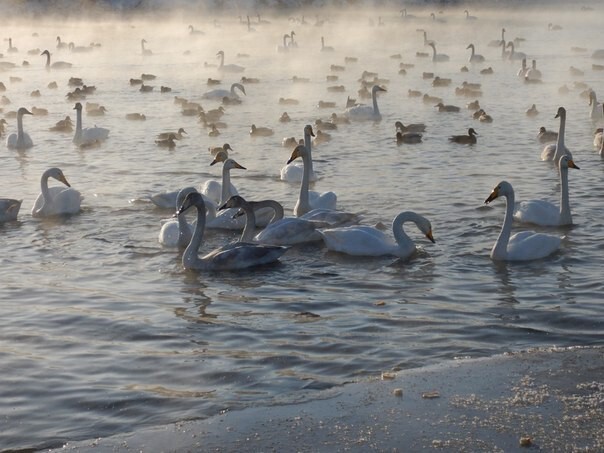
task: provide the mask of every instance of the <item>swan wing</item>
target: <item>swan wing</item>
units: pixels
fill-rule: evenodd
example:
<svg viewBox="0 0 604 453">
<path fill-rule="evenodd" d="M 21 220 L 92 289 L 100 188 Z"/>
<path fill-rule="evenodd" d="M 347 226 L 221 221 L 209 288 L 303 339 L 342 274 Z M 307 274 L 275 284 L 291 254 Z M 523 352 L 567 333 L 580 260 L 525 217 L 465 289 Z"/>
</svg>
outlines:
<svg viewBox="0 0 604 453">
<path fill-rule="evenodd" d="M 309 202 L 312 209 L 320 209 L 335 210 L 337 202 L 337 195 L 333 192 L 327 192 L 321 193 L 313 191 L 309 191 Z"/>
<path fill-rule="evenodd" d="M 348 212 L 325 209 L 314 209 L 301 216 L 300 218 L 327 225 L 334 227 L 345 225 L 349 225 L 357 223 L 360 221 L 360 217 L 356 214 Z"/>
<path fill-rule="evenodd" d="M 548 256 L 558 250 L 561 244 L 561 238 L 557 236 L 540 233 L 536 233 L 532 231 L 525 231 L 514 234 L 509 240 L 507 250 L 508 256 L 508 260 L 519 261 L 523 261 L 540 259 Z"/>
<path fill-rule="evenodd" d="M 529 223 L 544 226 L 553 226 L 560 225 L 560 208 L 552 203 L 542 200 L 529 200 L 516 203 L 514 213 L 514 219 L 523 223 Z"/>
<path fill-rule="evenodd" d="M 321 240 L 321 236 L 313 222 L 299 218 L 283 218 L 276 222 L 268 225 L 265 229 L 256 235 L 255 240 L 260 243 L 275 245 L 292 245 Z"/>
<path fill-rule="evenodd" d="M 229 90 L 221 89 L 214 89 L 216 90 L 211 90 L 207 92 L 202 95 L 202 99 L 218 100 L 222 100 L 225 97 L 231 97 L 231 93 Z"/>
<path fill-rule="evenodd" d="M 396 243 L 382 232 L 374 228 L 366 226 L 353 226 L 349 227 L 320 230 L 320 232 L 326 245 L 329 250 L 356 256 L 370 256 L 397 255 L 398 247 Z"/>
<path fill-rule="evenodd" d="M 42 194 L 39 194 L 32 209 L 32 216 L 47 216 L 67 214 L 75 214 L 79 212 L 81 208 L 81 203 L 82 197 L 80 192 L 72 188 L 50 187 L 49 189 L 50 199 L 44 204 L 44 200 Z M 40 213 L 39 211 L 42 207 L 44 206 L 44 212 Z"/>
<path fill-rule="evenodd" d="M 235 270 L 258 266 L 275 262 L 287 251 L 287 247 L 243 243 L 233 243 L 219 249 L 214 250 L 200 260 L 209 264 L 210 268 L 216 270 Z"/>
</svg>

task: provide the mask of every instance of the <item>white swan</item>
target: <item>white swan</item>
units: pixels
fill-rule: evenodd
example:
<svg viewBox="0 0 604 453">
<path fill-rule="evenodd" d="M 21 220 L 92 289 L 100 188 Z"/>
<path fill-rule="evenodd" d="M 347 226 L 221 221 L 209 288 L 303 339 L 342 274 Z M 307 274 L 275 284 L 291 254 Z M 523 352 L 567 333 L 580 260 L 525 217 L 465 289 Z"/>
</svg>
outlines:
<svg viewBox="0 0 604 453">
<path fill-rule="evenodd" d="M 391 223 L 395 241 L 378 229 L 373 227 L 360 225 L 338 228 L 319 230 L 322 236 L 326 246 L 329 250 L 356 256 L 379 256 L 390 255 L 405 259 L 409 258 L 416 250 L 415 244 L 404 231 L 403 226 L 405 222 L 414 222 L 418 228 L 430 241 L 434 243 L 430 222 L 425 217 L 410 211 L 406 211 L 397 215 Z"/>
<path fill-rule="evenodd" d="M 293 245 L 317 241 L 321 241 L 321 236 L 316 228 L 325 224 L 296 217 L 284 217 L 284 213 L 283 206 L 275 200 L 251 201 L 247 202 L 240 197 L 232 197 L 229 201 L 229 207 L 239 207 L 247 215 L 246 220 L 246 226 L 242 235 L 241 241 L 253 241 L 264 244 L 277 245 Z M 264 208 L 269 208 L 273 211 L 273 215 L 269 224 L 261 231 L 252 238 L 252 230 L 247 228 L 250 221 L 249 211 L 257 212 Z"/>
<path fill-rule="evenodd" d="M 0 223 L 17 220 L 16 219 L 22 203 L 22 200 L 19 200 L 7 198 L 0 198 Z"/>
<path fill-rule="evenodd" d="M 41 181 L 41 192 L 37 198 L 32 209 L 31 213 L 33 217 L 43 217 L 56 215 L 75 214 L 80 211 L 82 197 L 79 191 L 72 188 L 62 172 L 59 168 L 54 167 L 48 169 L 42 174 Z M 51 177 L 65 184 L 68 188 L 58 187 L 48 187 L 48 179 Z"/>
<path fill-rule="evenodd" d="M 495 187 L 490 195 L 485 201 L 486 205 L 500 196 L 506 197 L 506 210 L 502 228 L 498 238 L 491 251 L 490 255 L 491 259 L 499 261 L 524 261 L 540 259 L 550 255 L 559 249 L 561 242 L 561 237 L 530 231 L 525 231 L 519 232 L 511 236 L 511 230 L 513 217 L 514 203 L 514 191 L 510 183 L 506 181 L 502 181 Z"/>
<path fill-rule="evenodd" d="M 171 219 L 163 223 L 158 237 L 159 243 L 166 247 L 176 247 L 184 249 L 189 243 L 191 239 L 193 231 L 193 226 L 188 223 L 184 214 L 182 213 L 176 216 L 176 219 Z M 187 187 L 180 190 L 178 193 L 176 201 L 176 209 L 177 211 L 184 201 L 185 197 L 190 193 L 197 192 L 195 188 L 191 187 Z"/>
<path fill-rule="evenodd" d="M 277 46 L 277 52 L 280 53 L 284 53 L 289 51 L 289 47 L 287 41 L 288 38 L 289 40 L 289 34 L 284 34 L 283 37 L 283 44 Z"/>
<path fill-rule="evenodd" d="M 528 81 L 537 81 L 541 80 L 542 76 L 542 74 L 540 70 L 536 68 L 536 60 L 532 60 L 532 66 L 526 70 L 525 76 Z"/>
<path fill-rule="evenodd" d="M 435 62 L 445 62 L 449 61 L 450 57 L 448 55 L 444 54 L 438 54 L 436 50 L 436 47 L 434 43 L 429 43 L 428 45 L 432 48 L 433 52 L 432 61 Z"/>
<path fill-rule="evenodd" d="M 485 60 L 484 56 L 479 54 L 475 54 L 475 48 L 474 44 L 470 44 L 465 48 L 467 49 L 471 49 L 471 54 L 468 61 L 472 63 L 477 63 L 484 62 Z"/>
<path fill-rule="evenodd" d="M 372 106 L 364 105 L 359 105 L 346 109 L 345 116 L 351 120 L 360 121 L 379 121 L 382 117 L 378 107 L 377 98 L 377 91 L 387 91 L 378 85 L 374 85 L 372 88 Z"/>
<path fill-rule="evenodd" d="M 566 117 L 566 111 L 564 107 L 559 107 L 555 118 L 560 118 L 559 130 L 556 144 L 552 144 L 546 145 L 541 154 L 541 159 L 544 161 L 558 161 L 562 155 L 568 155 L 572 160 L 572 154 L 565 145 L 564 140 Z"/>
<path fill-rule="evenodd" d="M 189 193 L 176 214 L 180 214 L 192 207 L 197 208 L 197 221 L 193 236 L 182 257 L 182 264 L 185 269 L 206 270 L 214 271 L 219 270 L 237 270 L 275 262 L 287 251 L 286 247 L 244 243 L 238 242 L 221 247 L 200 258 L 197 254 L 202 243 L 206 220 L 206 210 L 203 198 L 200 193 Z"/>
<path fill-rule="evenodd" d="M 597 97 L 595 91 L 591 90 L 589 93 L 589 104 L 591 108 L 590 115 L 591 120 L 600 120 L 604 118 L 603 104 L 597 102 Z"/>
<path fill-rule="evenodd" d="M 145 44 L 148 42 L 144 39 L 141 39 L 141 55 L 146 56 L 150 56 L 154 53 L 150 50 L 145 48 Z"/>
<path fill-rule="evenodd" d="M 221 50 L 216 54 L 219 59 L 220 57 L 220 64 L 218 68 L 219 71 L 231 73 L 240 73 L 244 71 L 246 69 L 243 67 L 235 64 L 231 64 L 225 65 L 224 62 L 224 51 Z"/>
<path fill-rule="evenodd" d="M 294 208 L 294 214 L 299 217 L 315 209 L 323 209 L 332 210 L 336 208 L 337 198 L 336 194 L 333 192 L 327 192 L 320 194 L 318 194 L 311 204 L 309 193 L 310 166 L 308 149 L 303 145 L 298 145 L 293 151 L 288 162 L 289 163 L 300 157 L 303 161 L 304 169 L 303 177 L 301 183 L 299 197 Z"/>
<path fill-rule="evenodd" d="M 299 183 L 302 181 L 304 172 L 304 162 L 292 162 L 282 167 L 280 173 L 280 180 L 292 183 Z M 313 167 L 312 152 L 312 141 L 311 137 L 314 137 L 314 133 L 311 125 L 306 125 L 304 128 L 304 143 L 308 151 L 309 159 L 308 159 L 310 171 L 309 177 L 309 181 L 313 182 L 318 179 Z"/>
<path fill-rule="evenodd" d="M 203 94 L 202 97 L 204 99 L 218 100 L 222 100 L 226 97 L 230 99 L 239 99 L 239 96 L 235 90 L 236 89 L 240 90 L 245 96 L 246 94 L 245 89 L 243 85 L 239 83 L 232 83 L 230 90 L 222 89 L 217 89 L 209 91 Z"/>
<path fill-rule="evenodd" d="M 51 64 L 50 62 L 51 58 L 51 53 L 47 50 L 46 50 L 41 53 L 41 55 L 46 55 L 46 64 L 45 66 L 47 70 L 50 69 L 68 69 L 72 67 L 72 64 L 67 62 L 62 61 L 58 61 Z"/>
<path fill-rule="evenodd" d="M 245 219 L 238 217 L 234 217 L 236 210 L 223 211 L 214 217 L 207 220 L 206 227 L 210 229 L 217 229 L 240 230 L 245 227 Z M 231 185 L 230 178 L 230 170 L 235 168 L 245 170 L 246 168 L 237 163 L 234 159 L 228 158 L 224 160 L 222 172 L 222 182 L 220 186 L 221 191 L 218 206 L 222 205 L 234 195 L 238 195 L 236 189 Z M 202 193 L 213 201 L 215 196 L 215 186 L 211 192 L 208 191 L 208 183 L 206 183 L 202 189 Z"/>
<path fill-rule="evenodd" d="M 517 202 L 514 209 L 514 219 L 523 223 L 530 223 L 543 226 L 557 226 L 572 225 L 572 219 L 569 200 L 568 168 L 580 169 L 568 156 L 564 155 L 559 159 L 559 169 L 561 190 L 559 207 L 552 203 L 542 200 L 532 200 Z"/>
<path fill-rule="evenodd" d="M 27 114 L 32 115 L 32 113 L 22 106 L 17 112 L 17 133 L 12 133 L 7 137 L 6 144 L 8 148 L 22 150 L 30 148 L 33 146 L 33 142 L 31 138 L 23 129 L 23 115 Z"/>
<path fill-rule="evenodd" d="M 521 68 L 518 70 L 517 75 L 520 78 L 524 79 L 529 69 L 527 66 L 526 62 L 526 58 L 523 58 L 521 64 Z"/>
<path fill-rule="evenodd" d="M 77 102 L 74 107 L 77 113 L 76 122 L 76 131 L 72 141 L 78 146 L 83 147 L 96 145 L 108 138 L 109 130 L 101 127 L 82 128 L 82 106 L 80 102 Z"/>
<path fill-rule="evenodd" d="M 520 52 L 515 52 L 514 43 L 515 42 L 511 41 L 509 42 L 508 42 L 506 47 L 510 47 L 510 52 L 508 58 L 510 60 L 519 60 L 526 59 L 527 57 L 526 53 Z"/>
</svg>

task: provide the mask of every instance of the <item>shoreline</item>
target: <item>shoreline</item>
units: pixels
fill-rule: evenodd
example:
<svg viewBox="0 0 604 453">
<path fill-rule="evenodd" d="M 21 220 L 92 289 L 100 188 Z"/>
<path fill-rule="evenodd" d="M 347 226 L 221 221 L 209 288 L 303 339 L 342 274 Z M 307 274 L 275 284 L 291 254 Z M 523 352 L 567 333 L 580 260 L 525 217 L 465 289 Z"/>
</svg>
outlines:
<svg viewBox="0 0 604 453">
<path fill-rule="evenodd" d="M 604 451 L 604 347 L 578 347 L 513 353 L 486 358 L 458 360 L 428 367 L 383 374 L 383 380 L 354 383 L 319 393 L 317 399 L 293 405 L 250 408 L 218 415 L 202 420 L 142 429 L 131 433 L 78 442 L 71 442 L 54 451 L 132 452 L 233 451 L 417 451 L 423 449 L 446 451 L 517 451 L 521 449 L 552 451 Z"/>
</svg>

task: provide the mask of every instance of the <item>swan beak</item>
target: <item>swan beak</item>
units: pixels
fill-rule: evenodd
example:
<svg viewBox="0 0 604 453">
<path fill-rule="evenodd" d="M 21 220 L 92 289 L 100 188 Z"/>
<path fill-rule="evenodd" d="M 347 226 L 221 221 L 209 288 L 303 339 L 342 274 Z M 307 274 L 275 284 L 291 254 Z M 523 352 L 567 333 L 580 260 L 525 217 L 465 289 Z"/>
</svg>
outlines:
<svg viewBox="0 0 604 453">
<path fill-rule="evenodd" d="M 246 167 L 244 167 L 236 162 L 234 164 L 234 168 L 236 168 L 246 170 Z"/>
<path fill-rule="evenodd" d="M 430 230 L 426 233 L 426 237 L 433 243 L 435 243 L 435 241 L 432 234 L 432 230 Z"/>
<path fill-rule="evenodd" d="M 568 160 L 568 167 L 571 168 L 580 169 L 580 167 L 579 167 L 575 164 L 573 160 Z"/>
<path fill-rule="evenodd" d="M 67 187 L 71 187 L 71 186 L 67 180 L 64 175 L 60 175 L 58 179 L 61 182 L 67 186 Z"/>
<path fill-rule="evenodd" d="M 499 194 L 498 192 L 499 192 L 498 188 L 495 188 L 491 193 L 484 203 L 487 204 L 494 200 L 494 199 L 498 198 Z"/>
</svg>

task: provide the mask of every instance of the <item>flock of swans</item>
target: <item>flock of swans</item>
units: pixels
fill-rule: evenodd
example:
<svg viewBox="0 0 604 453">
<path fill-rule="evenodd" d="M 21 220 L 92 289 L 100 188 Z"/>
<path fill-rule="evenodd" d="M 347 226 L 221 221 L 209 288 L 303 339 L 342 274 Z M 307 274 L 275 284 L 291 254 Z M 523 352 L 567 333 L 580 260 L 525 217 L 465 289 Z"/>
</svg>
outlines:
<svg viewBox="0 0 604 453">
<path fill-rule="evenodd" d="M 322 241 L 328 250 L 356 256 L 392 256 L 408 260 L 416 250 L 416 245 L 404 230 L 404 224 L 411 223 L 431 242 L 435 242 L 430 221 L 418 213 L 406 211 L 397 214 L 392 221 L 392 237 L 374 226 L 361 225 L 362 218 L 357 213 L 338 210 L 336 193 L 310 191 L 310 185 L 319 178 L 313 167 L 312 149 L 321 136 L 325 141 L 331 138 L 324 130 L 337 130 L 336 118 L 349 122 L 378 122 L 383 119 L 378 104 L 378 94 L 387 92 L 374 73 L 374 81 L 367 93 L 371 100 L 369 106 L 352 101 L 339 118 L 335 113 L 331 121 L 316 120 L 317 134 L 309 124 L 304 127 L 304 139 L 298 144 L 293 138 L 291 155 L 280 171 L 280 180 L 300 185 L 299 195 L 291 217 L 284 216 L 284 206 L 273 200 L 247 201 L 239 195 L 230 178 L 231 169 L 246 170 L 228 154 L 232 149 L 228 143 L 212 152 L 212 165 L 222 163 L 222 181 L 209 180 L 198 190 L 192 187 L 154 195 L 151 199 L 156 206 L 176 210 L 175 218 L 161 225 L 159 241 L 163 246 L 183 249 L 182 264 L 187 269 L 212 270 L 235 270 L 276 262 L 291 247 L 304 243 Z M 572 224 L 568 178 L 568 169 L 578 169 L 565 142 L 566 108 L 560 107 L 555 115 L 559 120 L 559 130 L 556 135 L 542 128 L 539 137 L 546 145 L 541 154 L 542 161 L 552 161 L 558 169 L 560 181 L 560 206 L 539 199 L 516 202 L 513 187 L 504 180 L 495 187 L 485 203 L 504 196 L 507 204 L 501 231 L 490 254 L 492 260 L 521 261 L 545 258 L 560 248 L 561 240 L 557 234 L 524 231 L 511 235 L 513 221 L 555 228 Z M 37 217 L 78 214 L 81 208 L 82 195 L 69 184 L 61 169 L 53 167 L 43 173 L 40 184 L 41 192 L 31 211 L 32 216 Z M 75 102 L 76 124 L 72 143 L 81 148 L 98 147 L 109 138 L 109 129 L 101 127 L 83 127 L 81 102 Z M 518 76 L 531 83 L 542 81 L 542 75 L 533 59 L 531 69 L 526 66 L 527 54 L 516 51 L 514 41 L 505 41 L 502 28 L 502 39 L 498 40 L 503 59 L 523 61 Z M 242 230 L 241 240 L 227 244 L 199 257 L 205 230 L 210 228 Z M 222 101 L 225 106 L 245 103 L 246 89 L 242 83 L 232 83 L 230 89 L 215 88 L 200 95 L 203 100 Z M 24 131 L 23 117 L 33 113 L 21 106 L 16 113 L 17 132 L 9 135 L 6 141 L 7 148 L 22 151 L 34 147 L 33 139 Z M 399 145 L 420 143 L 427 127 L 423 124 L 407 124 L 396 121 L 396 140 Z M 0 222 L 16 221 L 22 200 L 2 198 L 0 202 Z M 225 64 L 225 51 L 215 53 L 219 63 L 216 68 L 219 74 L 242 74 L 247 68 L 235 64 Z M 159 134 L 154 142 L 158 145 L 172 148 L 187 132 L 182 128 L 175 132 Z M 450 62 L 451 56 L 437 52 L 436 41 L 427 39 L 427 31 L 423 30 L 424 45 L 432 49 L 432 64 Z M 598 103 L 595 90 L 589 93 L 590 118 L 597 122 L 603 118 L 603 106 Z M 478 133 L 469 127 L 467 135 L 451 135 L 449 141 L 465 145 L 476 145 Z M 277 46 L 277 53 L 291 52 L 294 47 L 294 31 L 283 35 L 283 43 Z M 485 63 L 486 58 L 476 52 L 476 44 L 470 43 L 464 48 L 472 51 L 466 63 L 473 65 Z M 251 137 L 272 137 L 274 129 L 251 124 Z M 71 69 L 71 63 L 57 61 L 51 64 L 51 52 L 43 51 L 48 69 Z M 221 134 L 216 125 L 225 109 L 220 107 L 215 119 L 203 111 L 204 119 L 214 119 L 209 136 Z M 459 107 L 437 102 L 437 106 L 442 113 L 460 112 Z M 184 214 L 192 208 L 196 209 L 196 221 L 189 225 Z M 141 39 L 141 56 L 155 55 L 145 45 L 148 41 Z M 335 47 L 326 46 L 322 36 L 319 52 L 334 53 Z M 492 118 L 480 109 L 477 120 L 492 122 Z M 48 187 L 49 179 L 54 179 L 67 187 Z M 408 21 L 413 18 L 405 10 L 402 19 Z M 446 79 L 436 78 L 441 86 L 447 86 Z M 466 20 L 477 21 L 465 10 Z M 601 130 L 598 143 L 603 150 Z M 190 27 L 191 33 L 204 34 Z M 479 93 L 480 86 L 470 88 Z M 103 116 L 106 110 L 98 110 Z M 282 115 L 282 121 L 290 120 Z"/>
</svg>

